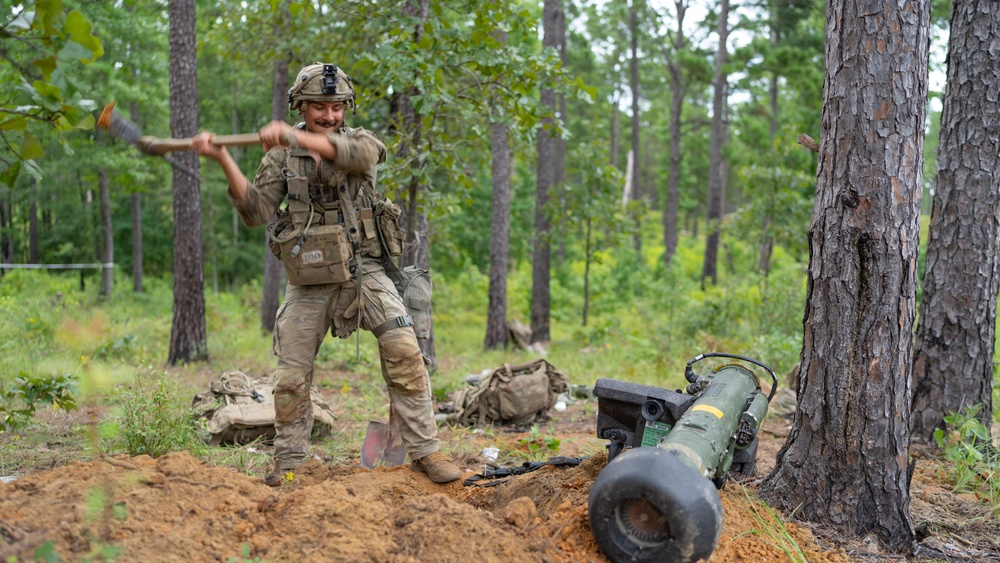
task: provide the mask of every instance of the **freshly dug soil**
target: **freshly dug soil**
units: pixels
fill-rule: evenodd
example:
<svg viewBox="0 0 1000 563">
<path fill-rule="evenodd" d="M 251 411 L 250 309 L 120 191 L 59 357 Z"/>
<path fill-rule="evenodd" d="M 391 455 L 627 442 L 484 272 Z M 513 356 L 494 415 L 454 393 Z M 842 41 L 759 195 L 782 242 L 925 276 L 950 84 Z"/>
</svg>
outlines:
<svg viewBox="0 0 1000 563">
<path fill-rule="evenodd" d="M 574 468 L 546 467 L 494 487 L 463 487 L 461 481 L 439 486 L 404 466 L 370 471 L 351 465 L 326 466 L 314 460 L 299 469 L 290 483 L 275 491 L 256 479 L 225 468 L 206 466 L 183 451 L 157 459 L 120 457 L 70 465 L 0 485 L 0 519 L 3 527 L 0 560 L 12 556 L 31 561 L 39 548 L 49 541 L 63 560 L 77 560 L 111 547 L 120 549 L 122 561 L 242 561 L 246 554 L 268 561 L 481 562 L 535 561 L 550 562 L 606 561 L 590 533 L 587 516 L 587 499 L 592 482 L 607 460 L 602 454 Z M 753 533 L 761 527 L 748 497 L 739 486 L 729 486 L 721 493 L 725 514 L 725 531 L 711 561 L 787 561 L 787 557 L 769 541 Z M 837 552 L 821 553 L 807 531 L 792 524 L 785 525 L 813 562 L 847 560 Z"/>
</svg>

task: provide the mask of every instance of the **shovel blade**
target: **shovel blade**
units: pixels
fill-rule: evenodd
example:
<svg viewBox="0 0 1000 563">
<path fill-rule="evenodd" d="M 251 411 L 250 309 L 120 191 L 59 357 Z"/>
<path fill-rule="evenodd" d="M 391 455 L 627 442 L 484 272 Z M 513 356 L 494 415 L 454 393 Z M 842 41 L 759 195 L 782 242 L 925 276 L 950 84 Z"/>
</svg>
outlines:
<svg viewBox="0 0 1000 563">
<path fill-rule="evenodd" d="M 390 416 L 390 423 L 386 423 L 371 421 L 368 426 L 361 451 L 361 466 L 367 469 L 383 466 L 396 466 L 404 463 L 407 453 L 397 428 L 394 424 L 394 420 Z"/>
</svg>

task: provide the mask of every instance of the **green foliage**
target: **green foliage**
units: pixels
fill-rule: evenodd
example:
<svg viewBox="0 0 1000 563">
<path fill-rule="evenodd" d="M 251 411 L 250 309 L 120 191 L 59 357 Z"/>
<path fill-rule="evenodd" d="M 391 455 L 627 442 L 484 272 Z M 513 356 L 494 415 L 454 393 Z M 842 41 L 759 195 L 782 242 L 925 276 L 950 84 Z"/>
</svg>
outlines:
<svg viewBox="0 0 1000 563">
<path fill-rule="evenodd" d="M 559 448 L 561 441 L 555 438 L 551 424 L 547 435 L 543 435 L 538 425 L 534 423 L 531 427 L 527 436 L 518 440 L 519 445 L 526 449 L 529 459 L 536 460 L 546 459 L 549 455 L 559 453 Z"/>
<path fill-rule="evenodd" d="M 982 404 L 977 404 L 962 412 L 952 412 L 944 417 L 945 429 L 937 428 L 934 433 L 934 438 L 937 445 L 943 452 L 945 458 L 954 464 L 948 470 L 949 477 L 955 485 L 954 492 L 973 493 L 987 501 L 1000 515 L 1000 479 L 997 478 L 1000 473 L 1000 452 L 990 443 L 990 429 L 980 418 Z"/>
<path fill-rule="evenodd" d="M 77 383 L 73 376 L 66 374 L 56 376 L 48 375 L 34 375 L 21 371 L 14 379 L 9 389 L 0 384 L 0 431 L 17 432 L 26 426 L 34 416 L 38 403 L 47 403 L 66 412 L 77 409 L 75 395 Z"/>
<path fill-rule="evenodd" d="M 15 6 L 3 16 L 8 19 L 0 25 L 0 36 L 5 39 L 0 45 L 0 80 L 13 88 L 0 101 L 0 135 L 5 149 L 0 154 L 0 182 L 12 188 L 22 170 L 27 171 L 36 180 L 41 178 L 41 171 L 35 161 L 46 154 L 31 126 L 36 124 L 62 131 L 93 128 L 94 120 L 89 112 L 96 107 L 93 101 L 84 98 L 84 90 L 72 74 L 82 64 L 88 64 L 101 57 L 104 52 L 101 41 L 93 34 L 90 22 L 80 11 L 64 9 L 62 0 L 41 0 Z"/>
<path fill-rule="evenodd" d="M 133 456 L 142 454 L 158 457 L 173 451 L 188 450 L 196 453 L 204 447 L 195 413 L 189 407 L 185 398 L 181 397 L 177 384 L 165 373 L 157 375 L 147 368 L 146 373 L 137 374 L 132 384 L 117 386 L 114 399 L 118 410 L 102 428 L 102 448 L 111 453 L 123 452 Z"/>
</svg>

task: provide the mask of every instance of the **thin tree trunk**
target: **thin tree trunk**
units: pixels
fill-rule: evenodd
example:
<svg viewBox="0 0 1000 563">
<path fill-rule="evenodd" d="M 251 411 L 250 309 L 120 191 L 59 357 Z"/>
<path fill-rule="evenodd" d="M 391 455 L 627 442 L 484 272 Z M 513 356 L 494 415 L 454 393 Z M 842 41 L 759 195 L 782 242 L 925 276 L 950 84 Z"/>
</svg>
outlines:
<svg viewBox="0 0 1000 563">
<path fill-rule="evenodd" d="M 132 193 L 131 200 L 132 252 L 132 261 L 133 293 L 143 293 L 143 273 L 144 269 L 141 194 L 137 191 Z M 138 123 L 139 115 L 137 103 L 133 100 L 130 104 L 130 116 L 134 124 Z M 133 69 L 133 77 L 137 76 L 137 70 Z"/>
<path fill-rule="evenodd" d="M 508 124 L 501 122 L 493 122 L 490 127 L 490 136 L 492 156 L 492 177 L 493 185 L 490 251 L 489 298 L 488 313 L 484 349 L 502 348 L 507 341 L 506 319 L 507 297 L 507 266 L 509 246 L 511 157 L 508 136 Z"/>
<path fill-rule="evenodd" d="M 681 52 L 686 46 L 683 24 L 687 7 L 684 0 L 676 0 L 675 4 L 677 25 L 673 47 L 673 54 L 668 66 L 671 78 L 671 96 L 669 131 L 670 138 L 667 203 L 663 215 L 663 224 L 665 249 L 664 262 L 668 267 L 676 251 L 678 242 L 677 226 L 678 222 L 680 166 L 681 162 L 681 113 L 685 88 L 680 60 Z"/>
<path fill-rule="evenodd" d="M 0 263 L 13 263 L 14 248 L 13 247 L 13 240 L 11 232 L 13 227 L 12 218 L 12 213 L 11 190 L 3 185 L 0 189 L 0 202 Z M 1 274 L 5 270 L 0 270 Z"/>
<path fill-rule="evenodd" d="M 997 189 L 1000 172 L 1000 113 L 996 103 L 996 92 L 1000 86 L 1000 71 L 995 64 L 993 53 L 1000 40 L 1000 4 L 990 0 L 956 0 L 953 4 L 949 43 L 947 88 L 944 97 L 938 153 L 938 172 L 927 249 L 920 318 L 915 344 L 912 437 L 932 444 L 934 430 L 943 426 L 943 417 L 950 412 L 962 412 L 975 405 L 983 405 L 977 416 L 988 428 L 992 420 L 992 392 L 997 293 L 1000 282 L 1000 195 Z"/>
<path fill-rule="evenodd" d="M 108 175 L 104 168 L 99 168 L 98 173 L 98 178 L 100 190 L 100 207 L 102 251 L 100 255 L 102 264 L 101 273 L 101 283 L 99 295 L 105 300 L 110 300 L 112 296 L 113 284 L 113 275 L 114 247 L 110 190 Z"/>
<path fill-rule="evenodd" d="M 803 340 L 798 377 L 798 406 L 787 442 L 778 454 L 776 466 L 762 484 L 761 495 L 771 504 L 808 521 L 824 524 L 847 538 L 874 537 L 890 551 L 910 555 L 916 543 L 909 508 L 908 465 L 911 366 L 927 85 L 930 4 L 926 2 L 878 3 L 873 11 L 858 13 L 867 6 L 848 0 L 828 1 L 822 131 L 816 195 L 809 236 L 810 257 Z"/>
<path fill-rule="evenodd" d="M 38 239 L 39 235 L 38 222 L 38 198 L 36 181 L 33 176 L 29 181 L 29 195 L 30 199 L 29 216 L 29 258 L 28 263 L 36 265 L 39 261 L 39 243 Z"/>
<path fill-rule="evenodd" d="M 640 180 L 640 125 L 639 116 L 640 106 L 638 50 L 638 11 L 642 0 L 631 0 L 629 16 L 630 50 L 630 87 L 631 99 L 631 141 L 632 153 L 631 166 L 628 172 L 631 178 L 631 197 L 633 202 L 641 202 L 645 196 Z M 641 258 L 642 240 L 641 236 L 642 218 L 641 210 L 637 207 L 634 212 L 635 232 L 633 236 L 633 245 L 637 255 Z"/>
<path fill-rule="evenodd" d="M 267 333 L 273 333 L 280 301 L 280 288 L 282 284 L 284 271 L 281 263 L 269 248 L 267 231 L 265 228 L 263 250 L 263 286 L 261 310 L 261 327 Z M 286 55 L 275 62 L 273 69 L 271 120 L 284 120 L 287 115 L 287 105 L 288 73 L 291 55 Z M 272 224 L 276 219 L 275 215 L 271 220 Z"/>
<path fill-rule="evenodd" d="M 589 298 L 590 294 L 589 287 L 589 277 L 592 258 L 592 219 L 588 217 L 585 224 L 585 263 L 582 312 L 582 326 L 587 326 L 589 311 Z"/>
<path fill-rule="evenodd" d="M 720 0 L 718 31 L 719 43 L 715 64 L 713 107 L 709 161 L 709 187 L 707 216 L 709 232 L 706 241 L 701 281 L 703 288 L 707 279 L 713 286 L 717 281 L 717 267 L 720 227 L 724 203 L 724 169 L 722 159 L 722 150 L 726 134 L 725 114 L 727 74 L 725 68 L 727 53 L 729 0 Z"/>
<path fill-rule="evenodd" d="M 551 189 L 555 186 L 557 175 L 554 165 L 558 149 L 551 126 L 552 118 L 545 118 L 539 130 L 533 256 L 532 264 L 531 343 L 548 343 L 550 339 L 550 303 L 551 237 L 552 224 L 548 208 Z M 564 18 L 561 0 L 544 0 L 543 11 L 543 47 L 559 50 L 560 31 L 559 22 Z M 549 111 L 555 114 L 557 107 L 554 89 L 544 89 L 541 93 L 541 104 Z M 550 130 L 546 130 L 545 125 L 550 126 Z"/>
<path fill-rule="evenodd" d="M 400 260 L 400 266 L 405 267 L 410 265 L 430 270 L 430 249 L 429 240 L 430 230 L 426 213 L 420 210 L 419 202 L 427 188 L 420 183 L 419 173 L 424 166 L 424 161 L 418 156 L 421 149 L 421 121 L 412 104 L 410 97 L 418 93 L 414 86 L 410 90 L 395 94 L 391 100 L 391 111 L 398 116 L 396 120 L 398 126 L 403 128 L 406 139 L 397 153 L 397 157 L 413 159 L 412 166 L 414 172 L 408 185 L 402 220 L 405 232 L 404 248 Z M 413 37 L 415 43 L 420 41 L 423 34 L 423 28 L 429 18 L 429 0 L 406 0 L 402 8 L 404 15 L 417 20 Z M 436 365 L 436 355 L 434 343 L 434 328 L 432 319 L 431 334 L 428 339 L 419 339 L 418 343 L 425 357 L 430 360 L 432 365 Z"/>
<path fill-rule="evenodd" d="M 200 181 L 175 168 L 173 172 L 174 241 L 173 268 L 174 288 L 173 317 L 168 362 L 173 365 L 208 359 L 205 313 Z M 192 137 L 197 134 L 197 100 L 195 0 L 171 0 L 169 4 L 170 85 L 171 135 L 176 138 Z M 197 173 L 201 164 L 197 156 L 192 150 L 175 153 L 174 158 L 182 165 Z"/>
</svg>

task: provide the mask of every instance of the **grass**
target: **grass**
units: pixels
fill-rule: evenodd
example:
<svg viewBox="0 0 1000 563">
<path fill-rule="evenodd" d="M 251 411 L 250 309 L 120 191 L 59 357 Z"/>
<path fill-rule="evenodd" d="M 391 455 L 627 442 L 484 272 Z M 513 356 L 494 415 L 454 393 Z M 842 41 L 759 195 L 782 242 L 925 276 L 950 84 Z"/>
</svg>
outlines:
<svg viewBox="0 0 1000 563">
<path fill-rule="evenodd" d="M 790 533 L 781 517 L 775 510 L 740 483 L 733 483 L 740 487 L 744 494 L 753 517 L 757 523 L 758 527 L 739 535 L 751 534 L 760 538 L 787 556 L 791 563 L 807 563 L 808 559 L 798 543 Z"/>
</svg>

